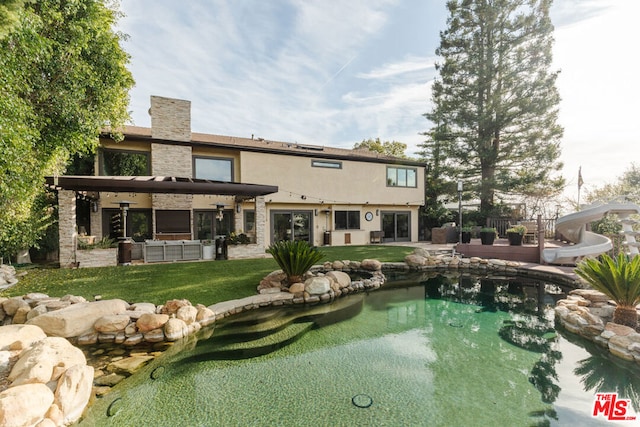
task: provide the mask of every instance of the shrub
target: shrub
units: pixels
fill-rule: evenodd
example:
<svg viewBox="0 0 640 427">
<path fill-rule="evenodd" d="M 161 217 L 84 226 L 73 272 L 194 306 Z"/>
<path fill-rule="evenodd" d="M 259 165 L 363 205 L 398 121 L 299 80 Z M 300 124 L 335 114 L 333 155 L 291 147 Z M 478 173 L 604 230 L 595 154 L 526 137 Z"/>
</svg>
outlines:
<svg viewBox="0 0 640 427">
<path fill-rule="evenodd" d="M 637 314 L 636 307 L 640 302 L 640 256 L 636 256 L 630 259 L 626 254 L 620 254 L 615 259 L 604 253 L 597 259 L 586 259 L 580 262 L 574 272 L 584 279 L 595 289 L 603 293 L 613 300 L 617 304 L 612 322 L 635 328 L 637 327 Z"/>
<path fill-rule="evenodd" d="M 506 232 L 509 233 L 516 233 L 522 235 L 526 234 L 527 230 L 527 228 L 523 225 L 516 225 L 512 227 L 507 229 Z"/>
<path fill-rule="evenodd" d="M 300 282 L 303 276 L 309 269 L 312 266 L 323 258 L 324 254 L 314 247 L 312 247 L 305 241 L 280 241 L 274 243 L 267 248 L 267 253 L 271 254 L 280 267 L 286 275 L 289 284 Z"/>
</svg>

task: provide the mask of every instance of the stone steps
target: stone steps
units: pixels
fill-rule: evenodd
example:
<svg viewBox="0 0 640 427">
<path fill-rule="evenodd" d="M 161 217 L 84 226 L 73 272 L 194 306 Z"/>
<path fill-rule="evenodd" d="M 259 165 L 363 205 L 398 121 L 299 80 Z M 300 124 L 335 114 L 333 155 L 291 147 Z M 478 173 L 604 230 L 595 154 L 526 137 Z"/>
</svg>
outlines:
<svg viewBox="0 0 640 427">
<path fill-rule="evenodd" d="M 307 322 L 293 323 L 268 335 L 253 339 L 244 341 L 222 342 L 212 339 L 205 341 L 201 347 L 199 344 L 193 355 L 180 361 L 189 363 L 210 360 L 234 360 L 250 358 L 270 353 L 291 343 L 303 335 L 314 326 L 314 322 L 309 321 Z"/>
</svg>

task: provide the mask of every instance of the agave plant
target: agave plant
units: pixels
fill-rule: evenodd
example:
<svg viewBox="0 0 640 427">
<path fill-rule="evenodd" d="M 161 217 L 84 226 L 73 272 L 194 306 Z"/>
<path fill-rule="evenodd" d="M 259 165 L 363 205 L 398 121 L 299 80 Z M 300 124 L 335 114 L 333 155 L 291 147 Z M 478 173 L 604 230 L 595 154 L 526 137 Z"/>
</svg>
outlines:
<svg viewBox="0 0 640 427">
<path fill-rule="evenodd" d="M 612 322 L 635 328 L 638 324 L 636 307 L 640 302 L 640 256 L 630 258 L 624 254 L 619 254 L 616 260 L 605 253 L 598 259 L 586 259 L 580 262 L 574 271 L 595 289 L 610 297 L 617 305 Z"/>
<path fill-rule="evenodd" d="M 280 267 L 286 275 L 289 284 L 300 282 L 303 276 L 312 266 L 323 258 L 324 254 L 314 247 L 312 247 L 305 241 L 280 241 L 274 243 L 267 248 L 267 253 L 271 254 Z"/>
</svg>

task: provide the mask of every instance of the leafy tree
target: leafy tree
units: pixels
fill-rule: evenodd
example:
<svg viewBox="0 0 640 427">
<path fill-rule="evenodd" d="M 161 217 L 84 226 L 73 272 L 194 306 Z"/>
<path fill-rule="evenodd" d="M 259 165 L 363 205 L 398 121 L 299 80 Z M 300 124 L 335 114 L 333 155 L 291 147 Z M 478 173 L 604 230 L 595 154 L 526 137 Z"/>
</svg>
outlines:
<svg viewBox="0 0 640 427">
<path fill-rule="evenodd" d="M 440 76 L 434 80 L 432 98 L 435 107 L 424 116 L 436 125 L 426 133 L 427 139 L 423 147 L 433 158 L 440 157 L 440 179 L 452 182 L 463 179 L 465 183 L 465 191 L 470 190 L 479 196 L 483 213 L 492 211 L 496 196 L 540 194 L 540 188 L 559 193 L 565 181 L 552 175 L 562 167 L 558 160 L 560 153 L 559 140 L 564 130 L 557 124 L 559 97 L 555 84 L 558 72 L 550 72 L 553 27 L 549 17 L 550 0 L 450 0 L 447 5 L 449 11 L 448 28 L 440 34 L 440 45 L 436 52 L 443 60 L 435 66 Z"/>
<path fill-rule="evenodd" d="M 374 140 L 370 138 L 359 143 L 354 144 L 354 149 L 366 149 L 370 151 L 377 152 L 389 156 L 401 158 L 408 158 L 404 151 L 407 149 L 407 145 L 403 143 L 395 141 L 388 141 L 382 142 L 379 137 Z"/>
<path fill-rule="evenodd" d="M 128 90 L 133 86 L 133 79 L 126 67 L 130 58 L 119 45 L 124 36 L 112 30 L 119 13 L 101 0 L 40 0 L 36 2 L 11 2 L 17 21 L 0 40 L 0 150 L 0 237 L 3 256 L 9 256 L 18 243 L 24 247 L 33 245 L 41 227 L 40 221 L 46 216 L 46 212 L 34 210 L 36 197 L 43 191 L 43 177 L 47 174 L 62 173 L 69 158 L 76 153 L 90 153 L 96 151 L 99 131 L 108 125 L 117 130 L 128 118 Z"/>
<path fill-rule="evenodd" d="M 18 13 L 20 9 L 24 4 L 24 0 L 0 0 L 0 38 L 4 37 L 18 22 Z"/>
</svg>

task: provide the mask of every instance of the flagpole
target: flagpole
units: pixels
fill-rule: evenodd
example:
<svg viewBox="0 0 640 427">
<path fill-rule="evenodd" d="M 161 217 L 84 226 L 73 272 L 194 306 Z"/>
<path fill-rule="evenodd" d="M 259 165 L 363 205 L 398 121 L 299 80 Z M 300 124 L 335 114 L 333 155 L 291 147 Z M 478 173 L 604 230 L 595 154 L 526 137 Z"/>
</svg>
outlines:
<svg viewBox="0 0 640 427">
<path fill-rule="evenodd" d="M 582 185 L 583 185 L 583 181 L 581 173 L 581 166 L 579 167 L 578 178 L 578 192 L 577 209 L 579 212 L 581 208 L 580 203 L 580 193 Z"/>
</svg>

